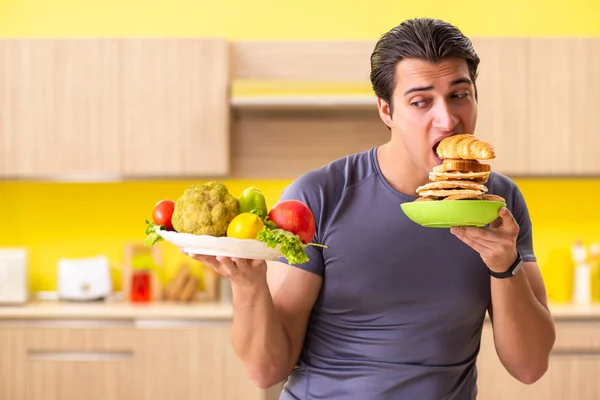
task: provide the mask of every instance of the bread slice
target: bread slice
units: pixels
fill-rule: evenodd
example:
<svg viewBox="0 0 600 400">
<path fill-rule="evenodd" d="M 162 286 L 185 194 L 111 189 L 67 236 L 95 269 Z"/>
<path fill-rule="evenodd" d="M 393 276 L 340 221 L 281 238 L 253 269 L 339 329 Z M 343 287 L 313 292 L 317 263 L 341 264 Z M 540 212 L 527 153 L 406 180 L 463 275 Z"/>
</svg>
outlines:
<svg viewBox="0 0 600 400">
<path fill-rule="evenodd" d="M 489 164 L 483 164 L 476 160 L 466 160 L 452 159 L 448 159 L 443 161 L 443 163 L 434 167 L 432 171 L 437 173 L 444 172 L 490 172 L 491 168 Z"/>
</svg>

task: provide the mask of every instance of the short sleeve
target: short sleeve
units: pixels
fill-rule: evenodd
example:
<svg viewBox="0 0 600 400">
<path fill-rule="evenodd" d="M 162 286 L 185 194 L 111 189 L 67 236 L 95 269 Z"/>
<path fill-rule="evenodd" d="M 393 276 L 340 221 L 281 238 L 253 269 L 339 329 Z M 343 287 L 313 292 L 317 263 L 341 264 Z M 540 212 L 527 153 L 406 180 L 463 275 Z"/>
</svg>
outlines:
<svg viewBox="0 0 600 400">
<path fill-rule="evenodd" d="M 321 181 L 319 171 L 312 171 L 301 176 L 283 190 L 279 201 L 288 200 L 298 200 L 304 202 L 312 212 L 315 219 L 315 236 L 312 240 L 313 243 L 320 243 L 322 232 L 322 215 L 324 196 L 324 186 Z M 324 276 L 324 261 L 322 248 L 315 246 L 307 246 L 305 250 L 307 255 L 310 260 L 301 264 L 289 264 L 291 265 L 316 274 L 320 276 Z M 284 257 L 280 257 L 278 261 L 288 264 L 288 260 Z"/>
<path fill-rule="evenodd" d="M 512 213 L 520 228 L 517 240 L 517 248 L 524 261 L 536 261 L 536 258 L 533 247 L 532 228 L 532 224 L 526 202 L 522 193 L 518 186 L 513 183 L 512 188 Z"/>
</svg>

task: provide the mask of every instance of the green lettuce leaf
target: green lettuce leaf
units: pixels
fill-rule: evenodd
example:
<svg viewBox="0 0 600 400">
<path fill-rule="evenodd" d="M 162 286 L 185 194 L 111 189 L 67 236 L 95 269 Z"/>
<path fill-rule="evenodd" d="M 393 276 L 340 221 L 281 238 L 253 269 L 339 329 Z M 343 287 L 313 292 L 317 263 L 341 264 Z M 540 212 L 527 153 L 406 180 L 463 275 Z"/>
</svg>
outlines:
<svg viewBox="0 0 600 400">
<path fill-rule="evenodd" d="M 153 222 L 146 220 L 146 224 L 144 244 L 145 246 L 150 247 L 159 242 L 164 240 L 157 232 L 162 229 L 165 229 L 165 226 L 161 225 L 158 225 Z"/>
<path fill-rule="evenodd" d="M 265 225 L 265 227 L 258 232 L 257 240 L 265 242 L 269 248 L 275 248 L 279 245 L 279 250 L 289 263 L 294 264 L 302 264 L 309 261 L 309 259 L 305 252 L 305 246 L 297 235 L 295 235 L 290 232 L 278 228 L 273 229 Z"/>
<path fill-rule="evenodd" d="M 313 243 L 304 244 L 299 236 L 287 231 L 278 228 L 261 210 L 253 209 L 252 212 L 259 216 L 263 220 L 264 226 L 259 232 L 256 239 L 265 243 L 271 248 L 275 249 L 279 244 L 279 250 L 283 256 L 287 259 L 290 264 L 303 264 L 310 260 L 305 251 L 306 246 L 313 246 L 327 248 L 327 246 Z"/>
</svg>

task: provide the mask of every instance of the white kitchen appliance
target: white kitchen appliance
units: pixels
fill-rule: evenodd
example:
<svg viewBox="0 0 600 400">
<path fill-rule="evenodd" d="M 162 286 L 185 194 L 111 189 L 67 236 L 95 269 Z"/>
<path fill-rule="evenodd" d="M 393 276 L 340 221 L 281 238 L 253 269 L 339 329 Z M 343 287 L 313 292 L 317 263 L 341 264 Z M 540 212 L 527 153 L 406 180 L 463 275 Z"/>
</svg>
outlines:
<svg viewBox="0 0 600 400">
<path fill-rule="evenodd" d="M 112 285 L 110 273 L 110 265 L 108 259 L 104 256 L 98 256 L 89 258 L 75 259 L 61 258 L 58 263 L 58 297 L 62 300 L 85 301 L 101 300 L 109 296 L 112 291 Z"/>
<path fill-rule="evenodd" d="M 26 303 L 29 296 L 27 270 L 28 255 L 26 249 L 22 248 L 0 248 L 0 304 L 7 305 L 13 304 L 17 305 Z"/>
</svg>

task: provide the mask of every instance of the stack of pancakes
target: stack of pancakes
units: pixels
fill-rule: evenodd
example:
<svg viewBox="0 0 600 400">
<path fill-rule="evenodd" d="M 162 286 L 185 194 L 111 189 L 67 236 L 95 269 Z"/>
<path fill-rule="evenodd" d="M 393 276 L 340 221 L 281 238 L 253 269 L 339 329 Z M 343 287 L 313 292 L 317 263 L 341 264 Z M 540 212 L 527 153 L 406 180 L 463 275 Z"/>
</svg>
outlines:
<svg viewBox="0 0 600 400">
<path fill-rule="evenodd" d="M 502 197 L 488 193 L 488 189 L 485 185 L 491 171 L 490 165 L 482 163 L 478 160 L 487 160 L 495 158 L 495 154 L 491 145 L 469 134 L 457 134 L 448 137 L 439 142 L 435 151 L 438 157 L 442 160 L 442 164 L 435 166 L 429 174 L 430 182 L 416 189 L 420 197 L 415 201 L 454 200 L 480 200 L 505 201 Z"/>
</svg>

